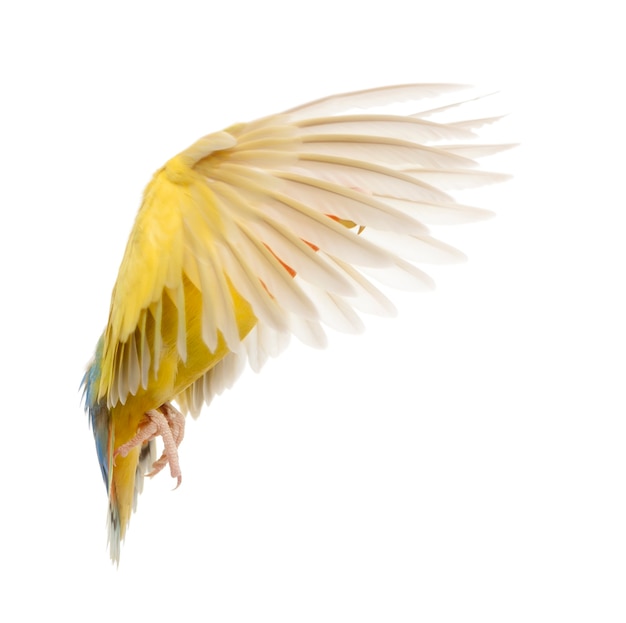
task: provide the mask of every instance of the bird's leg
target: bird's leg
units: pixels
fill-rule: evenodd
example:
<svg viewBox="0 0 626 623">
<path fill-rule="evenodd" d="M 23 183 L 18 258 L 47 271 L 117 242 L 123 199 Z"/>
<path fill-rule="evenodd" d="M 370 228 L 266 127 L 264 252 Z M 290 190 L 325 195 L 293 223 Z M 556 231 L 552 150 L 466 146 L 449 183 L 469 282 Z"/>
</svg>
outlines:
<svg viewBox="0 0 626 623">
<path fill-rule="evenodd" d="M 177 449 L 184 437 L 185 420 L 183 415 L 169 403 L 165 403 L 159 409 L 158 415 L 163 423 L 165 432 L 160 432 L 164 443 L 164 450 L 162 455 L 153 465 L 152 471 L 147 474 L 150 478 L 158 473 L 169 463 L 171 476 L 178 479 L 177 487 L 180 485 L 182 477 L 179 463 L 179 459 Z"/>
<path fill-rule="evenodd" d="M 151 477 L 157 474 L 169 463 L 171 476 L 177 479 L 177 486 L 181 484 L 182 477 L 177 449 L 184 437 L 184 415 L 167 402 L 155 410 L 148 411 L 139 425 L 137 433 L 131 440 L 116 449 L 114 457 L 118 455 L 124 457 L 134 448 L 159 436 L 163 437 L 164 449 L 162 456 L 153 464 L 153 470 L 146 475 Z"/>
</svg>

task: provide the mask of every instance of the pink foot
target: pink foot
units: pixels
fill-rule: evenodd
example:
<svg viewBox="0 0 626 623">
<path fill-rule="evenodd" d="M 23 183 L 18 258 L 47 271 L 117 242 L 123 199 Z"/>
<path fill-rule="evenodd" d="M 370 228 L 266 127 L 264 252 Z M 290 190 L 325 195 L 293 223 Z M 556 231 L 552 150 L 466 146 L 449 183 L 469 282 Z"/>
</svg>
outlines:
<svg viewBox="0 0 626 623">
<path fill-rule="evenodd" d="M 184 437 L 184 415 L 167 403 L 155 410 L 148 411 L 140 424 L 136 435 L 126 443 L 116 449 L 114 457 L 118 455 L 125 457 L 134 448 L 158 436 L 163 437 L 164 449 L 162 456 L 153 464 L 151 473 L 146 474 L 151 477 L 157 474 L 169 463 L 171 476 L 177 479 L 177 488 L 181 483 L 182 477 L 177 449 Z"/>
</svg>

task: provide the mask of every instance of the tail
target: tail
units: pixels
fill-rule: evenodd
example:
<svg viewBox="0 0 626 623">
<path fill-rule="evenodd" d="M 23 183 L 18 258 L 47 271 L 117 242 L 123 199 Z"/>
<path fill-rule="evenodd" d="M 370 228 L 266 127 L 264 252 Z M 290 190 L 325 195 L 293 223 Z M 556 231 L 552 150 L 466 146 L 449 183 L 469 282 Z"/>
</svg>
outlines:
<svg viewBox="0 0 626 623">
<path fill-rule="evenodd" d="M 108 543 L 111 560 L 119 565 L 120 549 L 121 543 L 124 539 L 131 515 L 136 510 L 138 497 L 143 490 L 145 474 L 151 470 L 156 457 L 156 443 L 154 439 L 143 444 L 141 448 L 134 449 L 125 457 L 116 456 L 109 490 L 109 505 L 107 518 L 108 528 Z"/>
</svg>

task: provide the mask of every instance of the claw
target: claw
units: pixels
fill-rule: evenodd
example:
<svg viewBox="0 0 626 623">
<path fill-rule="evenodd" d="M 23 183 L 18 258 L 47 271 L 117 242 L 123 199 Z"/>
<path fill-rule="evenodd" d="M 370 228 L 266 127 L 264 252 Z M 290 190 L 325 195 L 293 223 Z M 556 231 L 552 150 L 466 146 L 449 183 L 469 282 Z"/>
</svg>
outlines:
<svg viewBox="0 0 626 623">
<path fill-rule="evenodd" d="M 134 448 L 158 436 L 162 437 L 164 445 L 164 451 L 160 458 L 153 463 L 152 470 L 147 475 L 151 477 L 157 474 L 169 463 L 171 476 L 177 479 L 177 488 L 181 483 L 182 477 L 177 449 L 184 437 L 184 415 L 167 402 L 155 410 L 148 411 L 139 425 L 136 435 L 126 443 L 116 449 L 114 458 L 118 455 L 125 457 Z"/>
</svg>

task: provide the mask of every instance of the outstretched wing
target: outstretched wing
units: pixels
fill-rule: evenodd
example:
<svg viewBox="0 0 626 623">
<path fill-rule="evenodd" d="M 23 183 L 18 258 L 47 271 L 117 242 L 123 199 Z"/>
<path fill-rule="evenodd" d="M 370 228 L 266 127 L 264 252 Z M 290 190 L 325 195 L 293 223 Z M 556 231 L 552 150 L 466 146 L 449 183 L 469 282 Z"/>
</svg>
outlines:
<svg viewBox="0 0 626 623">
<path fill-rule="evenodd" d="M 146 389 L 167 356 L 177 358 L 175 367 L 187 370 L 171 387 L 183 405 L 196 413 L 201 403 L 231 383 L 248 357 L 259 361 L 279 350 L 277 337 L 293 334 L 310 345 L 324 344 L 323 324 L 348 332 L 362 329 L 357 311 L 391 314 L 394 308 L 370 278 L 398 287 L 429 288 L 432 280 L 412 263 L 454 260 L 461 254 L 430 236 L 425 223 L 471 221 L 486 214 L 478 209 L 458 205 L 446 190 L 498 181 L 502 176 L 477 171 L 475 158 L 498 150 L 498 146 L 475 146 L 473 128 L 486 121 L 437 123 L 438 108 L 411 115 L 369 114 L 361 109 L 438 95 L 457 87 L 442 85 L 404 85 L 335 96 L 204 137 L 158 170 L 146 191 L 113 292 L 109 323 L 105 334 L 100 392 L 112 406 Z M 189 363 L 190 335 L 200 336 L 211 356 Z"/>
</svg>

